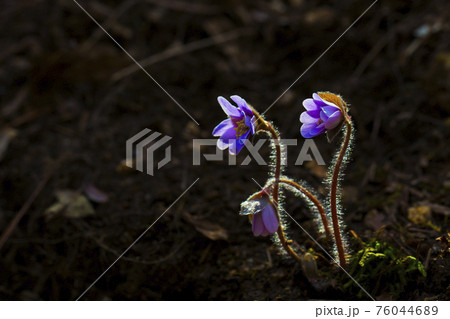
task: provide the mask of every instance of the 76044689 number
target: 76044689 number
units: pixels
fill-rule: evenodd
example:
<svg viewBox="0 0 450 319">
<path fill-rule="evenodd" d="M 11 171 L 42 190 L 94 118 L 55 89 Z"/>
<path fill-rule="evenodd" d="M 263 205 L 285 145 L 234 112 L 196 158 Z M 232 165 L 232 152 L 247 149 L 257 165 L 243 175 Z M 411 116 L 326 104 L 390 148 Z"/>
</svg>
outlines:
<svg viewBox="0 0 450 319">
<path fill-rule="evenodd" d="M 385 316 L 394 315 L 427 315 L 431 315 L 433 316 L 438 314 L 438 307 L 436 306 L 412 306 L 408 307 L 404 306 L 400 307 L 394 306 L 376 306 L 377 308 L 377 315 L 387 315 Z"/>
</svg>

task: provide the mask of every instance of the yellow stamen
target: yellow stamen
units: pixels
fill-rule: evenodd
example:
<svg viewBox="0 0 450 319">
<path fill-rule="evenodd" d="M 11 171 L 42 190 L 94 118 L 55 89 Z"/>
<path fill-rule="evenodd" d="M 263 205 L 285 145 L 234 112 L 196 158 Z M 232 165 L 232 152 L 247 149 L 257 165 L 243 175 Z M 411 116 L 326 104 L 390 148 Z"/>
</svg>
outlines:
<svg viewBox="0 0 450 319">
<path fill-rule="evenodd" d="M 245 116 L 242 120 L 235 122 L 236 126 L 234 129 L 236 132 L 236 136 L 237 140 L 239 138 L 248 131 L 249 128 L 248 127 L 245 123 Z"/>
</svg>

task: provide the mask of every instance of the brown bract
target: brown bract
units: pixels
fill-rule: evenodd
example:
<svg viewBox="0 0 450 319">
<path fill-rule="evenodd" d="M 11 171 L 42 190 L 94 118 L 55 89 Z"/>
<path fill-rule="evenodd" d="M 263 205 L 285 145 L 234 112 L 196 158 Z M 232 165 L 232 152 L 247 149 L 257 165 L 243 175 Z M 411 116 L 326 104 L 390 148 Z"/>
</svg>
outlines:
<svg viewBox="0 0 450 319">
<path fill-rule="evenodd" d="M 347 106 L 347 105 L 341 96 L 328 92 L 319 92 L 318 95 L 324 100 L 332 103 L 339 107 L 343 114 L 347 114 L 348 109 Z"/>
</svg>

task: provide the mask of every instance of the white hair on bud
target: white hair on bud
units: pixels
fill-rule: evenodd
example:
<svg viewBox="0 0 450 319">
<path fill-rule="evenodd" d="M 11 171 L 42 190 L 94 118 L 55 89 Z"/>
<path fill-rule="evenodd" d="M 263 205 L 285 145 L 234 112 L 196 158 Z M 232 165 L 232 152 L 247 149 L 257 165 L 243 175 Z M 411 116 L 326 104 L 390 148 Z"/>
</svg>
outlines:
<svg viewBox="0 0 450 319">
<path fill-rule="evenodd" d="M 242 201 L 241 206 L 240 215 L 252 215 L 256 213 L 261 210 L 261 206 L 259 201 L 251 200 L 247 200 L 243 202 Z"/>
</svg>

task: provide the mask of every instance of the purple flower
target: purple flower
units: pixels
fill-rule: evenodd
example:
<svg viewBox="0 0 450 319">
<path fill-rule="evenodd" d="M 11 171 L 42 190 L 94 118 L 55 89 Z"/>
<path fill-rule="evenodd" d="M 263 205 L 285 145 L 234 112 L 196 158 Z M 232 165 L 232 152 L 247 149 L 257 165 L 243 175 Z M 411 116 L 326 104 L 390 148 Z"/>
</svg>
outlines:
<svg viewBox="0 0 450 319">
<path fill-rule="evenodd" d="M 301 133 L 304 138 L 311 138 L 323 133 L 336 127 L 344 120 L 343 112 L 346 108 L 345 102 L 337 95 L 326 92 L 313 93 L 313 98 L 308 98 L 303 101 L 303 105 L 306 110 L 300 115 L 300 120 L 303 124 L 301 128 Z"/>
<path fill-rule="evenodd" d="M 221 96 L 218 97 L 218 101 L 222 108 L 229 118 L 223 121 L 218 125 L 215 128 L 212 132 L 213 136 L 219 136 L 217 143 L 217 147 L 222 150 L 229 148 L 230 154 L 234 155 L 238 154 L 245 144 L 249 136 L 255 133 L 256 128 L 255 123 L 255 117 L 251 108 L 247 105 L 246 101 L 237 95 L 234 95 L 230 98 L 235 102 L 238 107 L 233 106 L 228 100 Z"/>
<path fill-rule="evenodd" d="M 252 222 L 252 229 L 254 236 L 267 236 L 273 234 L 277 232 L 279 226 L 279 222 L 275 207 L 270 199 L 269 195 L 264 191 L 252 195 L 246 202 L 241 204 L 241 215 L 249 215 Z"/>
<path fill-rule="evenodd" d="M 272 204 L 267 204 L 262 210 L 262 211 L 257 213 L 253 215 L 252 224 L 252 229 L 254 236 L 266 236 L 275 233 L 278 229 L 279 224 L 275 209 Z"/>
</svg>

